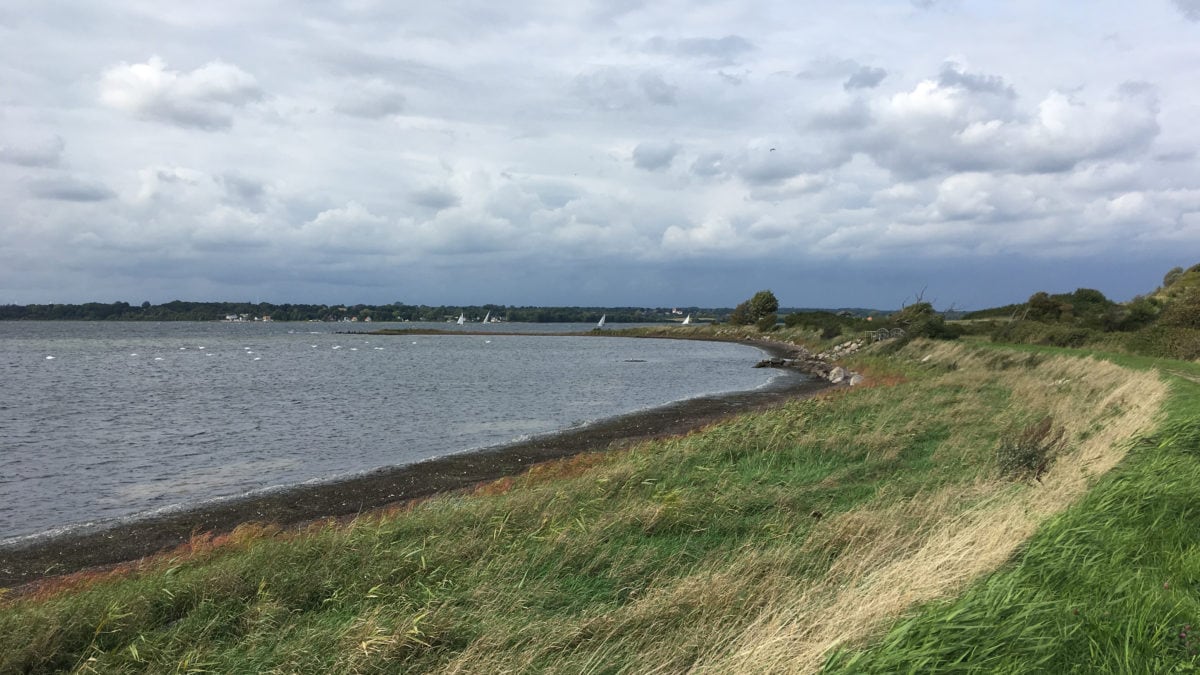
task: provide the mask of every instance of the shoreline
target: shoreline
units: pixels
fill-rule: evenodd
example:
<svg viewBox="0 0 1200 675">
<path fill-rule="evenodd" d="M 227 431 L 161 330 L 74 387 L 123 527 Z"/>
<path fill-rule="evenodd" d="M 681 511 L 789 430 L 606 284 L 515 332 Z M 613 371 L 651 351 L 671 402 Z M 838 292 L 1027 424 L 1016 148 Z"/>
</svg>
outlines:
<svg viewBox="0 0 1200 675">
<path fill-rule="evenodd" d="M 788 372 L 761 389 L 700 397 L 607 419 L 584 426 L 477 451 L 452 454 L 403 466 L 381 469 L 347 479 L 289 487 L 267 493 L 238 497 L 123 523 L 101 530 L 65 534 L 0 549 L 0 589 L 18 587 L 46 578 L 130 562 L 177 547 L 199 533 L 223 534 L 245 523 L 270 523 L 287 529 L 322 519 L 344 517 L 464 488 L 521 472 L 538 463 L 651 439 L 685 433 L 736 414 L 761 409 L 788 400 L 809 396 L 833 386 L 819 379 Z M 778 343 L 737 340 L 777 357 L 792 353 L 789 346 Z"/>
</svg>

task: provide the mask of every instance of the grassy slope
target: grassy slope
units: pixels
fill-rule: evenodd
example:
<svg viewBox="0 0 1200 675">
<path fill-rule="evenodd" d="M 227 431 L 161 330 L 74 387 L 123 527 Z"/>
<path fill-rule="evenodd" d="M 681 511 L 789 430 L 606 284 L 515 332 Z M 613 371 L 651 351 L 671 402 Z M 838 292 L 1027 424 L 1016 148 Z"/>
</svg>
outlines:
<svg viewBox="0 0 1200 675">
<path fill-rule="evenodd" d="M 595 672 L 812 670 L 845 641 L 875 634 L 914 605 L 951 596 L 1007 560 L 1038 525 L 1081 497 L 1097 476 L 1119 461 L 1130 438 L 1148 429 L 1166 391 L 1156 378 L 1102 363 L 917 342 L 897 357 L 864 357 L 856 364 L 882 386 L 858 388 L 739 418 L 684 437 L 537 467 L 526 476 L 496 482 L 471 495 L 447 495 L 386 516 L 363 517 L 351 527 L 316 527 L 298 535 L 266 536 L 249 527 L 215 547 L 198 540 L 195 550 L 149 563 L 138 574 L 93 582 L 43 597 L 15 599 L 0 609 L 0 671 L 195 672 L 487 672 L 520 671 Z M 1072 451 L 1055 464 L 1042 485 L 997 478 L 993 454 L 1000 437 L 1049 413 L 1067 430 Z M 1154 615 L 1162 631 L 1174 630 L 1175 615 Z"/>
<path fill-rule="evenodd" d="M 1147 673 L 1196 672 L 1199 664 L 1200 639 L 1192 633 L 1200 627 L 1200 502 L 1196 499 L 1200 474 L 1200 364 L 1126 355 L 1099 355 L 1128 367 L 1157 370 L 1168 374 L 1172 393 L 1165 407 L 1165 420 L 1154 433 L 1143 438 L 1122 465 L 1108 475 L 1079 506 L 1045 524 L 1013 562 L 955 600 L 933 604 L 895 624 L 882 640 L 866 651 L 838 653 L 826 668 L 831 672 L 944 672 Z M 1024 348 L 1029 352 L 1053 352 L 1047 348 Z"/>
</svg>

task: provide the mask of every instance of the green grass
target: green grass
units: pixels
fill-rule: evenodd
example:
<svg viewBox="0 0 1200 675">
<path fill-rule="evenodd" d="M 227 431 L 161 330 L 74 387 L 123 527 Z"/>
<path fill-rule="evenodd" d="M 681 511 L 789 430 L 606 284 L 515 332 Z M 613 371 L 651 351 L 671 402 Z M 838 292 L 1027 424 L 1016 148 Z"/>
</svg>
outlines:
<svg viewBox="0 0 1200 675">
<path fill-rule="evenodd" d="M 468 494 L 442 496 L 394 513 L 360 518 L 352 527 L 326 525 L 279 536 L 246 527 L 219 546 L 198 546 L 148 564 L 143 571 L 0 604 L 0 672 L 164 673 L 169 672 L 676 672 L 721 662 L 770 614 L 796 597 L 829 598 L 858 579 L 845 570 L 860 559 L 899 560 L 926 545 L 932 533 L 983 503 L 1020 497 L 1040 488 L 997 479 L 994 452 L 1002 434 L 1046 415 L 1060 391 L 1043 394 L 1041 361 L 1017 356 L 1002 367 L 975 352 L 953 352 L 922 363 L 923 342 L 898 356 L 862 356 L 854 365 L 885 386 L 858 388 L 742 416 L 686 436 L 549 464 Z M 1042 589 L 1013 580 L 985 605 L 1041 622 L 1013 628 L 1021 642 L 1045 644 L 1038 656 L 1083 634 L 1070 610 L 1100 625 L 1104 609 L 1094 601 L 1111 581 L 1087 570 L 1138 571 L 1120 592 L 1148 603 L 1135 631 L 1137 657 L 1191 615 L 1189 575 L 1200 563 L 1184 542 L 1195 507 L 1184 508 L 1193 455 L 1172 453 L 1143 443 L 1132 466 L 1157 453 L 1173 457 L 1142 478 L 1108 479 L 1102 495 L 1129 482 L 1175 496 L 1151 510 L 1133 487 L 1104 503 L 1118 515 L 1138 511 L 1126 539 L 1151 527 L 1171 532 L 1118 559 L 1105 559 L 1108 543 L 1089 545 L 1088 537 L 1109 537 L 1110 521 L 1072 523 L 1077 513 L 1098 510 L 1092 500 L 1049 525 L 1019 558 L 1033 580 L 1059 555 L 1040 541 L 1068 541 L 1082 570 L 1063 565 Z M 888 635 L 917 636 L 921 646 L 948 641 L 936 626 L 986 626 L 983 604 L 926 623 L 921 613 Z M 1082 383 L 1063 390 L 1083 415 L 1098 387 Z M 836 657 L 853 670 L 892 649 L 887 647 Z M 1019 656 L 989 655 L 988 663 L 1019 663 Z M 1028 636 L 1028 625 L 1046 626 L 1050 634 Z M 923 646 L 913 655 L 949 654 Z M 1022 598 L 1016 609 L 998 599 Z M 875 538 L 895 549 L 874 550 Z M 1080 595 L 1057 598 L 1060 587 Z"/>
<path fill-rule="evenodd" d="M 845 650 L 830 657 L 826 671 L 855 673 L 958 672 L 1047 673 L 1155 673 L 1194 672 L 1200 668 L 1200 636 L 1192 637 L 1200 625 L 1200 504 L 1200 389 L 1200 364 L 1119 354 L 1092 354 L 1125 366 L 1173 373 L 1165 417 L 1157 431 L 1141 439 L 1123 463 L 1109 474 L 1080 504 L 1044 525 L 1011 564 L 952 601 L 935 603 L 897 622 L 878 642 L 863 651 Z M 1021 347 L 1030 353 L 1062 353 L 1049 348 Z"/>
</svg>

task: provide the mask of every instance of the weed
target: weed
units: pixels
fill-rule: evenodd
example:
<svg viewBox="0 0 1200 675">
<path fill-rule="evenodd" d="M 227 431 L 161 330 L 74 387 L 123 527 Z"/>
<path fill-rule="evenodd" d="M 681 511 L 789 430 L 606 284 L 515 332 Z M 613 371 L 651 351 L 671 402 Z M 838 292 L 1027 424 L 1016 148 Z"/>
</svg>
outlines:
<svg viewBox="0 0 1200 675">
<path fill-rule="evenodd" d="M 1032 478 L 1040 482 L 1062 445 L 1064 433 L 1062 428 L 1055 428 L 1051 417 L 1046 417 L 1023 428 L 1020 432 L 1007 434 L 1001 439 L 996 454 L 1000 472 L 1005 476 L 1018 479 Z"/>
</svg>

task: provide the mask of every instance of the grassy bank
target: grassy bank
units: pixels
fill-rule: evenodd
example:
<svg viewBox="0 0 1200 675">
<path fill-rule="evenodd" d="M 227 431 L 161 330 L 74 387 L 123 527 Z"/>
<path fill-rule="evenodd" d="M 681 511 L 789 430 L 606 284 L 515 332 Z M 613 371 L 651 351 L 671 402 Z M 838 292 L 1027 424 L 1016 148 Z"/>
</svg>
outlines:
<svg viewBox="0 0 1200 675">
<path fill-rule="evenodd" d="M 446 495 L 390 513 L 361 517 L 350 526 L 323 525 L 290 535 L 248 526 L 216 543 L 199 537 L 193 546 L 108 580 L 77 577 L 36 595 L 13 598 L 0 607 L 0 672 L 521 672 L 815 671 L 836 650 L 868 644 L 913 609 L 938 610 L 938 600 L 978 592 L 980 579 L 1012 558 L 1041 524 L 1057 527 L 1080 509 L 1067 512 L 1155 424 L 1168 391 L 1156 374 L 1097 361 L 918 341 L 894 355 L 859 355 L 854 365 L 871 383 L 724 422 L 686 436 L 548 464 L 464 494 Z M 1025 474 L 1003 473 L 996 449 L 1048 417 L 1064 440 L 1056 461 Z M 838 663 L 853 670 L 887 650 L 838 653 Z M 1173 630 L 1177 614 L 1160 614 L 1162 631 Z"/>
<path fill-rule="evenodd" d="M 1103 356 L 1132 368 L 1156 369 L 1167 374 L 1171 389 L 1160 428 L 1136 444 L 1126 461 L 1103 480 L 1079 506 L 1048 522 L 1008 566 L 953 601 L 934 603 L 894 624 L 883 639 L 867 650 L 843 652 L 830 660 L 829 672 L 926 672 L 1167 673 L 1200 671 L 1200 592 L 1200 504 L 1196 498 L 1200 477 L 1200 364 L 1126 355 Z M 1031 348 L 1026 351 L 1046 353 L 1053 350 Z"/>
</svg>

